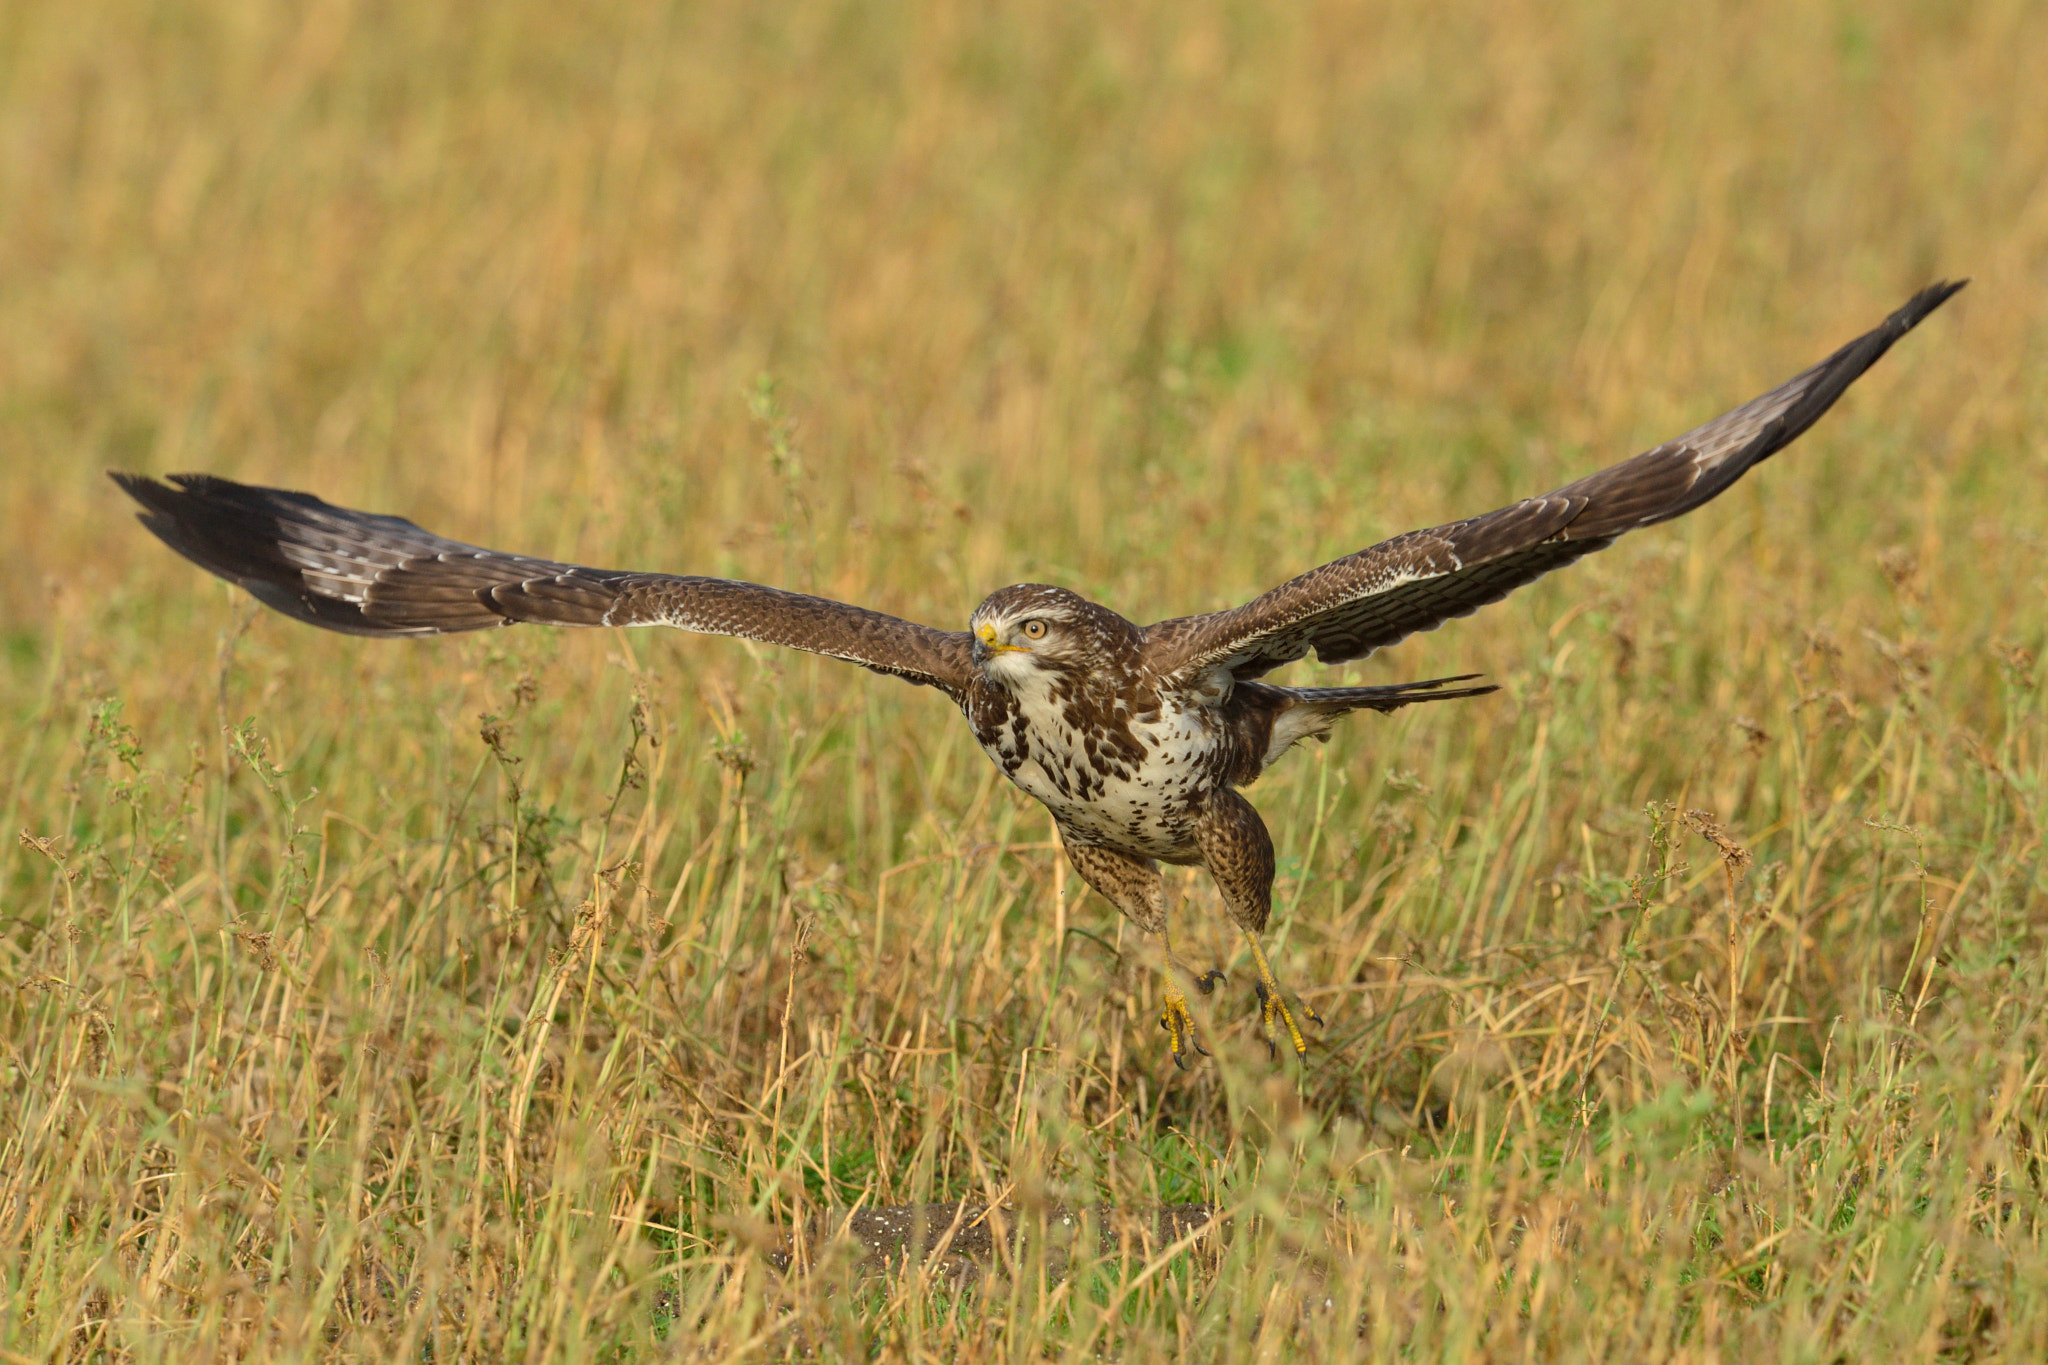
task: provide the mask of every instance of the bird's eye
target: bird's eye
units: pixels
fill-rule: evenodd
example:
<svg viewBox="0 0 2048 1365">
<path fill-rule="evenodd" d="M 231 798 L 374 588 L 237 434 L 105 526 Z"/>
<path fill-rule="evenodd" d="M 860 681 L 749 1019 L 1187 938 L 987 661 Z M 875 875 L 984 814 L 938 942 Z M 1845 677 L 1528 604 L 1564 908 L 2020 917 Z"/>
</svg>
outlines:
<svg viewBox="0 0 2048 1365">
<path fill-rule="evenodd" d="M 1042 639 L 1046 636 L 1048 628 L 1046 622 L 1040 619 L 1033 619 L 1022 623 L 1021 632 L 1026 638 L 1034 640 Z"/>
</svg>

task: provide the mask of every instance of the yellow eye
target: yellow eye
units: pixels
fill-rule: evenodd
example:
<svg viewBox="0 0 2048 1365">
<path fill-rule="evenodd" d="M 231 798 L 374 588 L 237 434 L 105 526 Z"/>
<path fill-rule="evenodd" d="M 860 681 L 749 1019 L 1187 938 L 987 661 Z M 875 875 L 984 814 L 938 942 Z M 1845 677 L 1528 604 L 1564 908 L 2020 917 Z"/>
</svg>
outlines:
<svg viewBox="0 0 2048 1365">
<path fill-rule="evenodd" d="M 1025 621 L 1020 628 L 1021 632 L 1026 638 L 1034 640 L 1042 639 L 1046 636 L 1048 628 L 1045 621 L 1038 619 Z"/>
</svg>

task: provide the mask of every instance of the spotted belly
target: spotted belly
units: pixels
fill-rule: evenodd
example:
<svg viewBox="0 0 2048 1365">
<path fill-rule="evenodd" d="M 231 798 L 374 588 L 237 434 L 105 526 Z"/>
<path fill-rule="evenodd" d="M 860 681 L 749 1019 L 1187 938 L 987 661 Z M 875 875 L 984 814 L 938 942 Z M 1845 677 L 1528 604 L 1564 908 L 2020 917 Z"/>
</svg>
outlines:
<svg viewBox="0 0 2048 1365">
<path fill-rule="evenodd" d="M 1211 783 L 1203 726 L 1157 726 L 1166 733 L 1138 733 L 1146 755 L 1136 763 L 1115 761 L 1090 750 L 1084 739 L 1047 726 L 1049 732 L 1005 733 L 999 742 L 982 746 L 1013 784 L 1048 807 L 1068 840 L 1107 847 L 1130 854 L 1178 863 L 1199 861 L 1194 830 L 1202 800 Z"/>
</svg>

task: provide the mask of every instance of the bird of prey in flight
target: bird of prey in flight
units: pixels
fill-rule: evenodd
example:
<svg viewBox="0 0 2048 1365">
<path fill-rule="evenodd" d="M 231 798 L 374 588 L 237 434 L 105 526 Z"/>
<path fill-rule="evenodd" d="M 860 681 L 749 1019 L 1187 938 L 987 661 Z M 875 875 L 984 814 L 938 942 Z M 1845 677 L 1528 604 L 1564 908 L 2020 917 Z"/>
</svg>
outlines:
<svg viewBox="0 0 2048 1365">
<path fill-rule="evenodd" d="M 368 636 L 427 636 L 530 622 L 574 626 L 668 626 L 808 650 L 941 690 L 966 716 L 982 748 L 1010 781 L 1050 809 L 1074 870 L 1142 929 L 1161 935 L 1168 965 L 1162 1019 L 1178 1065 L 1202 1048 L 1184 986 L 1210 991 L 1221 973 L 1195 974 L 1174 950 L 1159 862 L 1205 867 L 1249 943 L 1265 1035 L 1307 1055 L 1299 1018 L 1321 1022 L 1304 1000 L 1289 1004 L 1259 943 L 1270 913 L 1275 853 L 1264 822 L 1240 792 L 1302 738 L 1322 738 L 1344 714 L 1483 694 L 1468 676 L 1382 686 L 1303 689 L 1259 681 L 1267 672 L 1314 652 L 1323 665 L 1353 661 L 1478 608 L 1633 531 L 1697 509 L 1809 428 L 1889 347 L 1963 286 L 1953 281 L 1926 287 L 1875 328 L 1783 384 L 1675 439 L 1548 493 L 1478 516 L 1403 534 L 1301 574 L 1237 608 L 1140 626 L 1064 587 L 1028 583 L 998 589 L 972 611 L 964 631 L 942 630 L 814 596 L 722 578 L 590 568 L 494 551 L 437 537 L 406 520 L 339 508 L 305 493 L 243 485 L 207 475 L 112 476 L 143 508 L 139 520 L 174 550 L 290 617 L 330 630 Z"/>
</svg>

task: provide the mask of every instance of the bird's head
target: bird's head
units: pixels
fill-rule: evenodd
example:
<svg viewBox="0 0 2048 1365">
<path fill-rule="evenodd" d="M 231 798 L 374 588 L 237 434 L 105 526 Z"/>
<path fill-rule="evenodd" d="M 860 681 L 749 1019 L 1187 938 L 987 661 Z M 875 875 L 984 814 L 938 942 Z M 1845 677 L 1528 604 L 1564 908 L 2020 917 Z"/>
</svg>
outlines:
<svg viewBox="0 0 2048 1365">
<path fill-rule="evenodd" d="M 987 675 L 1016 684 L 1041 673 L 1086 670 L 1096 666 L 1111 638 L 1124 632 L 1109 628 L 1106 621 L 1129 630 L 1128 622 L 1069 590 L 1049 585 L 1023 584 L 999 589 L 979 605 L 969 619 L 975 662 Z"/>
</svg>

